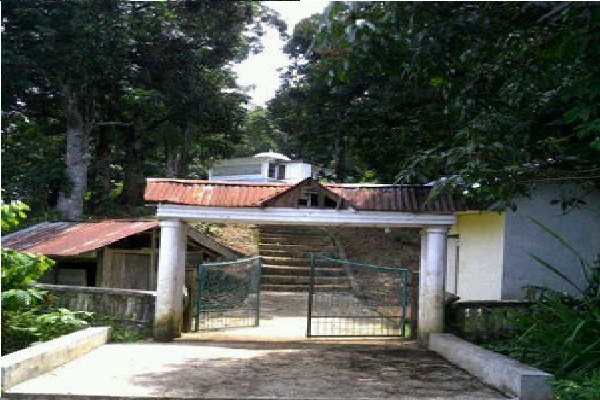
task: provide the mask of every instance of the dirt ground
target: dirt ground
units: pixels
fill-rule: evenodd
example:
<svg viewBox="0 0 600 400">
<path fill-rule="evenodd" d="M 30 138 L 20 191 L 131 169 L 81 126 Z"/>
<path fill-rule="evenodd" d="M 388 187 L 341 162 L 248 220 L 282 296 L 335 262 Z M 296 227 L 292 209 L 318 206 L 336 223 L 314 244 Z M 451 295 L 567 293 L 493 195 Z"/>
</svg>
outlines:
<svg viewBox="0 0 600 400">
<path fill-rule="evenodd" d="M 242 328 L 219 333 L 191 333 L 169 344 L 154 343 L 112 344 L 103 346 L 74 361 L 47 374 L 13 387 L 3 398 L 16 399 L 203 399 L 238 399 L 339 400 L 344 399 L 451 400 L 507 399 L 506 397 L 432 352 L 419 348 L 415 342 L 401 339 L 353 340 L 306 339 L 304 335 L 305 327 L 305 294 L 266 293 L 262 298 L 263 316 L 260 328 Z"/>
</svg>

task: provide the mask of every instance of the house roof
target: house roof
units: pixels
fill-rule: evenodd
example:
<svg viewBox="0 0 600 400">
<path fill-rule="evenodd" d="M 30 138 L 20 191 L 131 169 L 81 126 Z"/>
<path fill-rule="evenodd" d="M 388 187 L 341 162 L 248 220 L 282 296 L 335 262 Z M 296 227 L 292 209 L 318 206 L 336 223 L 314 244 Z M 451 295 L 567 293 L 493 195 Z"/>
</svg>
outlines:
<svg viewBox="0 0 600 400">
<path fill-rule="evenodd" d="M 165 178 L 151 178 L 146 181 L 145 200 L 156 202 L 175 204 L 214 207 L 260 207 L 267 206 L 270 199 L 274 198 L 299 186 L 314 182 L 309 178 L 297 184 L 281 183 L 184 180 Z M 316 183 L 327 190 L 336 194 L 346 201 L 349 206 L 357 210 L 372 211 L 389 211 L 448 213 L 467 209 L 463 200 L 455 195 L 443 194 L 432 200 L 428 200 L 432 190 L 432 187 L 405 185 Z"/>
<path fill-rule="evenodd" d="M 159 220 L 105 220 L 90 222 L 44 222 L 2 237 L 2 246 L 7 249 L 50 255 L 76 255 L 97 249 L 117 241 L 131 235 L 159 226 Z"/>
<path fill-rule="evenodd" d="M 258 153 L 252 157 L 257 158 L 269 158 L 283 160 L 289 161 L 292 160 L 288 157 L 280 153 L 274 152 L 271 150 L 267 152 Z"/>
</svg>

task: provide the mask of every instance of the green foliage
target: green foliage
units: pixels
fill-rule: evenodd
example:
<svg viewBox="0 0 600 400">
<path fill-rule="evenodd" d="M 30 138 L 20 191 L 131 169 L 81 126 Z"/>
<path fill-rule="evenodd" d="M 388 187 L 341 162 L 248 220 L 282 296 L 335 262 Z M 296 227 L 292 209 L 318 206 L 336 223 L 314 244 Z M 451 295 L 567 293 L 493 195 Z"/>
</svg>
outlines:
<svg viewBox="0 0 600 400">
<path fill-rule="evenodd" d="M 129 321 L 123 321 L 109 315 L 98 313 L 89 313 L 84 319 L 92 326 L 109 326 L 112 328 L 111 341 L 118 343 L 130 343 L 151 338 L 153 333 L 151 324 L 139 324 Z"/>
<path fill-rule="evenodd" d="M 1 272 L 2 306 L 1 316 L 2 324 L 2 354 L 6 354 L 26 347 L 35 343 L 45 341 L 80 329 L 89 325 L 82 318 L 88 316 L 88 313 L 65 310 L 51 310 L 45 304 L 45 292 L 29 286 L 31 282 L 37 280 L 46 270 L 52 266 L 53 261 L 43 255 L 39 255 L 2 249 L 1 254 L 2 268 Z M 2 230 L 15 228 L 25 217 L 25 212 L 29 207 L 21 202 L 2 203 Z"/>
<path fill-rule="evenodd" d="M 517 329 L 518 334 L 513 338 L 489 345 L 488 347 L 553 374 L 558 378 L 552 383 L 555 387 L 557 399 L 577 399 L 586 400 L 599 398 L 600 390 L 600 294 L 598 283 L 600 279 L 600 253 L 595 266 L 588 261 L 560 236 L 539 221 L 532 219 L 543 231 L 550 235 L 568 251 L 575 255 L 582 267 L 587 284 L 586 288 L 580 288 L 556 266 L 536 256 L 535 259 L 550 272 L 560 277 L 577 289 L 580 294 L 576 297 L 546 288 L 535 288 L 541 290 L 539 299 L 526 313 L 520 314 L 510 321 Z"/>
<path fill-rule="evenodd" d="M 2 310 L 2 355 L 15 351 L 20 350 L 37 343 L 47 341 L 89 326 L 89 325 L 84 319 L 90 315 L 86 312 L 72 311 L 63 309 L 55 310 L 50 310 L 43 307 L 38 307 L 25 310 L 20 310 L 12 311 Z"/>
<path fill-rule="evenodd" d="M 3 200 L 0 205 L 1 209 L 1 229 L 2 235 L 7 233 L 14 228 L 23 220 L 26 218 L 26 211 L 30 210 L 26 204 L 20 201 L 13 201 L 7 204 Z"/>
<path fill-rule="evenodd" d="M 54 262 L 50 259 L 42 255 L 28 253 L 9 250 L 3 248 L 0 254 L 2 267 L 1 272 L 1 290 L 2 310 L 16 310 L 34 306 L 42 300 L 43 296 L 43 292 L 28 286 L 30 282 L 37 280 L 46 270 L 52 266 Z M 27 205 L 18 201 L 1 204 L 2 216 L 2 232 L 15 228 L 20 222 L 26 218 Z"/>
<path fill-rule="evenodd" d="M 111 216 L 143 204 L 143 189 L 146 176 L 204 177 L 212 160 L 230 155 L 235 144 L 239 142 L 246 113 L 243 105 L 248 98 L 237 84 L 230 65 L 261 49 L 260 41 L 267 24 L 284 32 L 285 25 L 275 12 L 257 2 L 234 1 L 134 2 L 83 0 L 64 2 L 28 2 L 8 0 L 3 3 L 2 57 L 3 153 L 2 181 L 9 197 L 22 199 L 32 206 L 36 217 L 44 217 L 55 208 L 74 210 L 70 218 L 79 219 L 80 209 L 88 215 Z M 67 207 L 64 200 L 72 197 L 74 207 Z"/>
<path fill-rule="evenodd" d="M 540 181 L 596 180 L 600 174 L 599 108 L 600 7 L 593 3 L 443 2 L 332 2 L 321 20 L 313 18 L 300 23 L 287 47 L 294 62 L 288 73 L 288 81 L 269 107 L 281 129 L 297 139 L 297 144 L 332 159 L 332 146 L 337 134 L 345 141 L 346 163 L 354 180 L 368 170 L 376 171 L 375 180 L 386 182 L 426 183 L 447 177 L 439 186 L 443 190 L 465 193 L 475 206 L 499 209 L 514 205 L 512 198 L 527 193 L 532 183 Z"/>
<path fill-rule="evenodd" d="M 510 356 L 541 369 L 555 374 L 561 378 L 568 378 L 587 375 L 600 368 L 600 298 L 589 298 L 577 301 L 560 293 L 546 291 L 542 300 L 535 304 L 528 313 L 518 316 L 514 324 L 522 332 L 519 336 L 495 349 L 502 350 Z"/>
<path fill-rule="evenodd" d="M 2 292 L 18 288 L 25 289 L 30 282 L 38 279 L 46 270 L 52 266 L 54 262 L 50 259 L 40 254 L 35 254 L 3 249 L 1 254 L 2 268 Z"/>
<path fill-rule="evenodd" d="M 600 370 L 598 370 L 593 373 L 589 379 L 576 379 L 578 380 L 561 379 L 551 382 L 555 389 L 555 396 L 556 400 L 596 400 L 600 398 Z"/>
</svg>

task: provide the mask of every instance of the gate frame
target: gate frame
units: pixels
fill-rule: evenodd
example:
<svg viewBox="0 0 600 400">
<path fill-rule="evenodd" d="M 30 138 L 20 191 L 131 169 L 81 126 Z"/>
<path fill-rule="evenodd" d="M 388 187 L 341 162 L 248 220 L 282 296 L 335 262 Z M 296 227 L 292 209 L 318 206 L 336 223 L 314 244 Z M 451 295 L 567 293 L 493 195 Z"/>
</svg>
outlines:
<svg viewBox="0 0 600 400">
<path fill-rule="evenodd" d="M 415 284 L 412 281 L 414 273 L 410 270 L 406 268 L 397 268 L 374 264 L 369 264 L 356 262 L 346 259 L 340 259 L 321 255 L 317 253 L 311 253 L 310 262 L 310 278 L 308 298 L 307 323 L 306 338 L 325 337 L 378 337 L 385 338 L 387 337 L 408 338 L 406 334 L 406 324 L 408 320 L 407 313 L 407 309 L 411 309 L 411 316 L 410 320 L 411 330 L 410 338 L 414 337 L 417 327 L 413 326 L 414 314 L 416 310 L 412 309 L 414 301 L 409 304 L 408 299 L 410 293 L 414 291 L 408 289 Z M 313 306 L 313 300 L 315 281 L 316 266 L 315 259 L 327 260 L 340 263 L 345 266 L 348 264 L 361 268 L 390 271 L 397 272 L 402 274 L 402 294 L 401 292 L 402 304 L 398 306 L 402 309 L 400 334 L 390 335 L 312 335 L 311 325 Z M 353 292 L 352 285 L 350 290 Z"/>
<path fill-rule="evenodd" d="M 260 298 L 261 290 L 260 285 L 263 260 L 263 256 L 252 256 L 231 261 L 217 262 L 206 262 L 197 265 L 198 273 L 197 296 L 195 308 L 196 312 L 192 319 L 192 331 L 197 332 L 202 332 L 199 328 L 200 322 L 200 315 L 202 307 L 202 295 L 204 288 L 206 272 L 206 267 L 224 267 L 236 264 L 251 262 L 257 262 L 253 266 L 257 271 L 255 272 L 256 286 L 255 322 L 253 326 L 258 328 L 260 321 Z M 236 326 L 234 327 L 228 327 L 218 328 L 215 330 L 223 330 L 250 327 L 248 326 Z"/>
<path fill-rule="evenodd" d="M 182 236 L 189 222 L 209 222 L 257 224 L 283 224 L 293 226 L 309 225 L 314 226 L 358 227 L 396 227 L 421 228 L 421 253 L 419 277 L 418 340 L 426 346 L 430 333 L 441 333 L 444 329 L 444 275 L 446 264 L 446 239 L 449 228 L 456 222 L 456 216 L 451 213 L 425 213 L 341 210 L 320 210 L 300 211 L 296 209 L 249 207 L 211 207 L 182 204 L 159 203 L 157 207 L 156 215 L 160 220 L 161 229 L 157 279 L 157 295 L 154 324 L 154 341 L 167 342 L 181 336 L 181 307 L 175 299 L 183 297 L 182 286 L 177 282 L 183 282 L 185 258 L 185 242 Z"/>
</svg>

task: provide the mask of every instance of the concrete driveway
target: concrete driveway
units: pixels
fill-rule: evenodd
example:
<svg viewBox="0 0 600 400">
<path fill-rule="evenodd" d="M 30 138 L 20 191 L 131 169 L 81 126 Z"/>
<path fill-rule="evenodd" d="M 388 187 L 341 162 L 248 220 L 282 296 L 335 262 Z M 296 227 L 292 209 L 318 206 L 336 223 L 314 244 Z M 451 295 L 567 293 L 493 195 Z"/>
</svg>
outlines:
<svg viewBox="0 0 600 400">
<path fill-rule="evenodd" d="M 152 342 L 129 344 L 110 344 L 102 346 L 80 358 L 49 373 L 15 386 L 2 397 L 10 399 L 224 399 L 286 399 L 293 400 L 390 399 L 407 400 L 411 399 L 446 400 L 506 399 L 507 398 L 431 351 L 419 348 L 415 342 L 399 339 L 355 340 L 305 339 L 305 294 L 266 293 L 262 298 L 262 319 L 260 328 L 245 328 L 217 333 L 201 333 L 187 334 L 173 343 L 161 344 Z"/>
<path fill-rule="evenodd" d="M 506 399 L 502 395 L 433 353 L 419 348 L 412 342 L 370 344 L 360 341 L 349 343 L 276 343 L 221 342 L 201 343 L 181 340 L 171 344 L 146 343 L 140 344 L 111 344 L 103 346 L 74 361 L 47 374 L 15 386 L 5 396 L 10 399 L 232 399 L 328 399 L 456 399 Z"/>
</svg>

